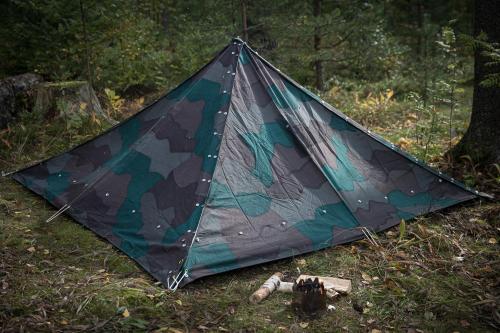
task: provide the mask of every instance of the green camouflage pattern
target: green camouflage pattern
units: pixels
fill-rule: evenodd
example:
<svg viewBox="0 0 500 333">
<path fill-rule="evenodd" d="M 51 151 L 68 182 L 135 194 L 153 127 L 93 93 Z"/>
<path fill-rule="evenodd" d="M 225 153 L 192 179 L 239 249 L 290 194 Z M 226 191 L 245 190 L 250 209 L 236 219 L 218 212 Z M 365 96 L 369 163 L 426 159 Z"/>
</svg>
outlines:
<svg viewBox="0 0 500 333">
<path fill-rule="evenodd" d="M 56 157 L 15 173 L 12 177 L 122 250 L 167 287 L 174 289 L 201 277 L 312 251 L 364 237 L 364 228 L 376 233 L 407 219 L 476 198 L 479 194 L 417 160 L 350 119 L 284 75 L 236 38 L 201 70 L 178 87 L 134 116 L 96 138 Z"/>
</svg>

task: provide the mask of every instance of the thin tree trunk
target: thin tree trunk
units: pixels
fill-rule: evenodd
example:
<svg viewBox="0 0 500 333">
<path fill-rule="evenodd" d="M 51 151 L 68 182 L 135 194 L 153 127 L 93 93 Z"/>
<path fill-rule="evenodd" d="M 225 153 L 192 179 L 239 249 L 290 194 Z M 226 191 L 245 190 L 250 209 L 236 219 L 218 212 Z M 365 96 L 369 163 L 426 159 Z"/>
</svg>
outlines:
<svg viewBox="0 0 500 333">
<path fill-rule="evenodd" d="M 93 87 L 93 78 L 90 61 L 90 49 L 88 36 L 86 24 L 86 20 L 84 8 L 83 4 L 83 0 L 79 1 L 80 6 L 80 10 L 84 40 L 86 55 L 87 78 L 87 82 L 88 80 L 90 86 Z"/>
<path fill-rule="evenodd" d="M 500 72 L 500 66 L 487 66 L 488 59 L 481 54 L 482 50 L 478 47 L 475 51 L 474 78 L 474 88 L 472 112 L 470 126 L 462 139 L 456 147 L 451 152 L 453 156 L 458 157 L 464 155 L 468 155 L 474 160 L 482 164 L 495 163 L 500 163 L 500 87 L 486 87 L 481 84 L 486 75 Z M 500 27 L 498 19 L 500 16 L 500 1 L 496 0 L 476 0 L 474 6 L 474 36 L 478 37 L 481 32 L 486 33 L 489 42 L 500 43 Z"/>
<path fill-rule="evenodd" d="M 241 0 L 242 16 L 243 35 L 243 40 L 247 42 L 248 42 L 248 31 L 247 12 L 247 4 L 246 0 Z"/>
<path fill-rule="evenodd" d="M 316 87 L 319 91 L 323 91 L 325 89 L 324 85 L 323 70 L 323 61 L 320 59 L 316 59 L 314 63 L 316 78 Z M 321 32 L 319 27 L 315 27 L 314 38 L 314 49 L 316 54 L 319 58 L 319 54 L 321 47 L 321 36 L 320 32 Z M 321 15 L 321 0 L 314 0 L 313 9 L 313 14 L 316 19 Z"/>
<path fill-rule="evenodd" d="M 92 70 L 90 56 L 91 58 L 90 48 L 87 29 L 85 12 L 84 9 L 83 0 L 79 0 L 82 25 L 83 29 L 84 39 L 86 53 L 87 79 L 90 89 L 93 89 L 93 74 Z M 93 113 L 97 111 L 94 108 L 94 106 L 91 102 L 90 107 Z"/>
</svg>

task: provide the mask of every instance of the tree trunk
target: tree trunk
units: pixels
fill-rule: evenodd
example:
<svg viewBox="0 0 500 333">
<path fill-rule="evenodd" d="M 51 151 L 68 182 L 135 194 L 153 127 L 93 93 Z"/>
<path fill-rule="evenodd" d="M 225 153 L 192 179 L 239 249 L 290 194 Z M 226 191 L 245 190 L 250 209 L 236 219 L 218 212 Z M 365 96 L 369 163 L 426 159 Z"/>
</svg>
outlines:
<svg viewBox="0 0 500 333">
<path fill-rule="evenodd" d="M 246 42 L 248 42 L 248 35 L 247 8 L 247 0 L 241 0 L 242 17 L 243 33 L 243 40 Z"/>
<path fill-rule="evenodd" d="M 319 91 L 323 91 L 325 89 L 324 85 L 323 70 L 323 61 L 320 59 L 316 59 L 314 63 L 316 79 L 316 87 Z M 320 57 L 319 53 L 321 48 L 321 36 L 320 32 L 321 32 L 319 27 L 315 27 L 314 38 L 314 49 L 317 57 Z M 314 0 L 313 9 L 313 14 L 316 19 L 321 15 L 321 0 Z"/>
<path fill-rule="evenodd" d="M 80 11 L 84 41 L 86 56 L 87 78 L 87 80 L 92 88 L 93 85 L 93 78 L 90 61 L 90 49 L 88 36 L 86 22 L 85 10 L 84 9 L 83 0 L 80 0 L 79 3 L 80 7 Z"/>
<path fill-rule="evenodd" d="M 459 143 L 451 152 L 453 156 L 458 157 L 464 155 L 468 155 L 475 161 L 484 165 L 491 163 L 500 163 L 500 87 L 485 87 L 481 85 L 486 75 L 500 71 L 499 66 L 487 66 L 486 64 L 489 60 L 481 54 L 482 50 L 478 47 L 475 51 L 474 80 L 474 87 L 472 113 L 469 128 Z M 481 32 L 486 34 L 490 43 L 500 43 L 500 23 L 498 19 L 500 16 L 500 1 L 496 0 L 476 0 L 474 6 L 474 37 L 478 37 Z"/>
</svg>

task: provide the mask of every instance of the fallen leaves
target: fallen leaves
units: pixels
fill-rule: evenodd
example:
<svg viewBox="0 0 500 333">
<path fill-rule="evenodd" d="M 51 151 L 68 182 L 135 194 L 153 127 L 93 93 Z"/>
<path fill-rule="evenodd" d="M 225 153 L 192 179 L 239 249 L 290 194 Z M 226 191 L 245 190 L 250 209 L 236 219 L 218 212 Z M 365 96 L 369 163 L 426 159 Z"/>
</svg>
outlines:
<svg viewBox="0 0 500 333">
<path fill-rule="evenodd" d="M 360 281 L 364 284 L 370 284 L 372 282 L 372 278 L 371 276 L 364 272 L 363 271 L 361 275 L 362 277 L 362 281 Z"/>
<path fill-rule="evenodd" d="M 307 263 L 305 259 L 301 259 L 297 260 L 297 265 L 300 267 L 304 267 L 308 264 Z"/>
<path fill-rule="evenodd" d="M 33 246 L 30 247 L 26 250 L 31 253 L 34 253 L 36 250 L 37 249 Z"/>
<path fill-rule="evenodd" d="M 401 147 L 401 148 L 406 150 L 407 149 L 411 147 L 414 143 L 415 142 L 411 139 L 403 137 L 402 137 L 397 141 L 397 145 Z"/>
<path fill-rule="evenodd" d="M 460 321 L 460 325 L 465 328 L 470 326 L 470 324 L 467 320 L 463 319 L 461 320 Z"/>
<path fill-rule="evenodd" d="M 162 333 L 166 332 L 175 333 L 183 333 L 185 332 L 181 330 L 176 328 L 170 327 L 162 327 L 153 331 L 153 333 Z"/>
<path fill-rule="evenodd" d="M 130 313 L 126 307 L 122 306 L 118 308 L 116 312 L 117 314 L 123 316 L 121 317 L 126 318 L 130 317 Z"/>
</svg>

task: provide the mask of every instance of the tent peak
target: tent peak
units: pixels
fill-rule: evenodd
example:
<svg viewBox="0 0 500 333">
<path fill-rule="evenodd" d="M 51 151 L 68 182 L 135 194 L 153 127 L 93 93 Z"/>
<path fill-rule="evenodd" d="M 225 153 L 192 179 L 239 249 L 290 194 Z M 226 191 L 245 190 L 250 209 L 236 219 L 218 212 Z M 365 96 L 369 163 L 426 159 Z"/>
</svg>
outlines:
<svg viewBox="0 0 500 333">
<path fill-rule="evenodd" d="M 231 40 L 231 42 L 240 43 L 246 44 L 247 43 L 238 36 L 237 36 L 235 37 Z"/>
</svg>

